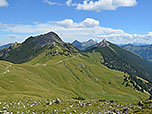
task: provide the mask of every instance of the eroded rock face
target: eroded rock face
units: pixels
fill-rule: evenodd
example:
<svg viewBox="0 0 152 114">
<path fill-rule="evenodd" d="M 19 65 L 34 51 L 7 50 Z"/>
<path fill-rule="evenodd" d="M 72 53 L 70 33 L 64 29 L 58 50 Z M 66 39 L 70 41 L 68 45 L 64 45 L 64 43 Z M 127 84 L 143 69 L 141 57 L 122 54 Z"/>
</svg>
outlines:
<svg viewBox="0 0 152 114">
<path fill-rule="evenodd" d="M 104 47 L 108 46 L 108 48 L 110 44 L 104 39 L 104 41 L 103 39 L 100 43 L 99 42 L 97 47 Z"/>
<path fill-rule="evenodd" d="M 33 42 L 37 44 L 38 47 L 43 48 L 43 47 L 48 45 L 53 44 L 56 42 L 62 44 L 63 46 L 64 43 L 61 39 L 57 34 L 53 32 L 49 32 L 49 33 L 42 35 L 37 36 L 34 38 L 33 38 L 32 42 L 29 43 L 32 43 Z"/>
</svg>

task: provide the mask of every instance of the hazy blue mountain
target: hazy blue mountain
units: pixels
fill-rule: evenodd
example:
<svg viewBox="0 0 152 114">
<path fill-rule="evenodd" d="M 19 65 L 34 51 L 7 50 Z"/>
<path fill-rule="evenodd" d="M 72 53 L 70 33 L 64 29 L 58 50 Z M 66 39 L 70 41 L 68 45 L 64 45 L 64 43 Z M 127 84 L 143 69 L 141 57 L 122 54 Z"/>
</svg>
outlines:
<svg viewBox="0 0 152 114">
<path fill-rule="evenodd" d="M 142 45 L 138 46 L 136 45 L 128 44 L 121 47 L 128 50 L 130 50 L 141 56 L 149 62 L 152 63 L 152 45 Z"/>
<path fill-rule="evenodd" d="M 81 42 L 77 40 L 76 40 L 71 44 L 73 45 L 79 49 L 82 50 L 84 50 L 89 47 L 96 44 L 98 42 L 93 41 L 95 40 L 90 39 L 90 40 L 83 42 Z"/>
<path fill-rule="evenodd" d="M 0 46 L 0 50 L 2 50 L 2 49 L 10 47 L 13 43 L 11 43 L 4 45 Z"/>
</svg>

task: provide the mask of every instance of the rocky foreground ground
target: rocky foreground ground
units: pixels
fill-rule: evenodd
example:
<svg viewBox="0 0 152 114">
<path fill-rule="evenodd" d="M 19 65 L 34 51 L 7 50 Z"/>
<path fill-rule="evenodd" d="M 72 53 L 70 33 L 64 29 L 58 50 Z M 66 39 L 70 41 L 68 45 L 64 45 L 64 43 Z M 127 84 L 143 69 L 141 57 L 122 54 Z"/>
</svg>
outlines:
<svg viewBox="0 0 152 114">
<path fill-rule="evenodd" d="M 54 100 L 51 99 L 39 100 L 28 99 L 11 102 L 0 102 L 0 113 L 7 114 L 48 114 L 89 114 L 152 114 L 152 102 L 148 100 L 143 102 L 141 101 L 137 103 L 131 104 L 133 103 L 120 103 L 116 101 L 108 101 L 102 100 L 96 101 L 92 101 L 80 100 L 82 101 L 76 100 L 66 101 L 62 101 L 58 98 Z"/>
</svg>

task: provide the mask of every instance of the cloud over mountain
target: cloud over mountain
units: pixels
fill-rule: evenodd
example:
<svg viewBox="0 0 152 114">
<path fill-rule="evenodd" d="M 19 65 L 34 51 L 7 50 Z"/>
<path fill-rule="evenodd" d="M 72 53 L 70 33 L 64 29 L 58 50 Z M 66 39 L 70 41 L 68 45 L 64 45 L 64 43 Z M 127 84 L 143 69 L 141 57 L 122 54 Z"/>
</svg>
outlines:
<svg viewBox="0 0 152 114">
<path fill-rule="evenodd" d="M 71 19 L 67 19 L 60 21 L 51 22 L 41 23 L 38 22 L 34 24 L 29 25 L 23 24 L 18 24 L 12 25 L 2 24 L 1 22 L 2 27 L 0 27 L 0 31 L 6 33 L 4 32 L 19 34 L 28 34 L 32 35 L 49 32 L 50 31 L 54 31 L 58 33 L 65 41 L 72 41 L 77 39 L 78 40 L 82 41 L 90 39 L 94 39 L 98 41 L 102 41 L 100 40 L 105 39 L 114 43 L 120 43 L 124 44 L 129 43 L 143 43 L 141 42 L 148 43 L 152 43 L 152 32 L 150 32 L 146 34 L 141 35 L 139 34 L 129 34 L 125 32 L 122 30 L 118 29 L 106 28 L 101 26 L 99 21 L 92 18 L 86 18 L 86 19 L 80 22 L 75 22 L 75 21 Z M 8 26 L 3 26 L 6 25 Z"/>
</svg>

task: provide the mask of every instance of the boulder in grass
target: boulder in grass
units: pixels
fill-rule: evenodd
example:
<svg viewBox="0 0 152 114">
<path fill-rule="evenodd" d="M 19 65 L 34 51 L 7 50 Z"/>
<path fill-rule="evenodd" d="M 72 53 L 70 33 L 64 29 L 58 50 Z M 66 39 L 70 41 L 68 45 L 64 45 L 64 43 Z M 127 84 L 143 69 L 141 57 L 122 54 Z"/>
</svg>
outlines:
<svg viewBox="0 0 152 114">
<path fill-rule="evenodd" d="M 55 103 L 60 104 L 61 104 L 61 101 L 58 97 L 55 102 Z"/>
<path fill-rule="evenodd" d="M 152 95 L 150 95 L 149 100 L 152 100 Z"/>
<path fill-rule="evenodd" d="M 144 106 L 143 102 L 141 101 L 139 101 L 138 104 L 140 106 Z"/>
<path fill-rule="evenodd" d="M 129 109 L 125 107 L 124 109 L 123 107 L 123 112 L 121 113 L 126 114 L 128 110 Z"/>
</svg>

